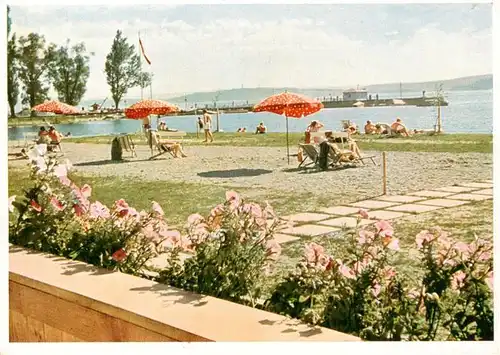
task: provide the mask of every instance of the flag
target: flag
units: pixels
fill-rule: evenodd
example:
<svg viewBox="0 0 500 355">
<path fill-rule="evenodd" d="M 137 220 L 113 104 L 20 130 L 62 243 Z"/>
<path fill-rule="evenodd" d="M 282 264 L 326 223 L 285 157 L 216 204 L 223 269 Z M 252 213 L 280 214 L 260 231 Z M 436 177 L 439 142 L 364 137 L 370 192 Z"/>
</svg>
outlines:
<svg viewBox="0 0 500 355">
<path fill-rule="evenodd" d="M 139 37 L 139 42 L 142 53 L 146 61 L 150 66 L 151 64 L 151 62 L 146 55 L 144 49 L 141 39 Z"/>
</svg>

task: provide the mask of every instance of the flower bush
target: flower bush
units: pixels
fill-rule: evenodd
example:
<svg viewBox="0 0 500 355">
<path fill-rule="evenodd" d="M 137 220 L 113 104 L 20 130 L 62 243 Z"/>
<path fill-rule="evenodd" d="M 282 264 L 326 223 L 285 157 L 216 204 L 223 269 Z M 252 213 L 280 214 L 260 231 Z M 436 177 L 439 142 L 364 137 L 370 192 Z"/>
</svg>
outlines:
<svg viewBox="0 0 500 355">
<path fill-rule="evenodd" d="M 163 252 L 172 234 L 163 218 L 163 212 L 158 204 L 153 202 L 152 211 L 137 211 L 123 200 L 119 200 L 110 208 L 97 201 L 90 201 L 92 188 L 87 185 L 79 187 L 70 180 L 67 175 L 72 165 L 68 162 L 62 164 L 53 159 L 40 156 L 31 157 L 31 176 L 35 185 L 26 191 L 22 197 L 12 196 L 9 200 L 9 211 L 13 213 L 9 227 L 9 241 L 14 244 L 86 262 L 98 266 L 138 274 L 152 258 Z M 154 237 L 152 232 L 157 232 Z"/>
<path fill-rule="evenodd" d="M 359 230 L 349 236 L 346 257 L 342 260 L 327 254 L 322 246 L 312 243 L 306 245 L 302 259 L 295 269 L 276 285 L 265 306 L 268 310 L 345 332 L 356 334 L 367 340 L 493 340 L 492 267 L 492 243 L 476 238 L 471 244 L 456 242 L 438 227 L 419 233 L 414 240 L 421 256 L 421 275 L 404 275 L 394 266 L 395 254 L 399 252 L 399 240 L 395 238 L 392 226 L 387 221 L 378 221 L 373 227 Z"/>
<path fill-rule="evenodd" d="M 191 215 L 186 225 L 186 236 L 179 236 L 179 240 L 173 245 L 168 254 L 168 266 L 160 272 L 158 281 L 191 291 L 224 299 L 255 305 L 256 299 L 260 297 L 260 290 L 257 283 L 263 274 L 269 272 L 273 261 L 279 257 L 281 250 L 280 245 L 272 237 L 278 221 L 272 209 L 269 205 L 264 208 L 254 203 L 245 203 L 236 192 L 227 192 L 225 203 L 214 207 L 208 216 L 204 217 L 198 214 Z M 188 253 L 192 256 L 182 262 L 180 258 L 180 252 Z"/>
</svg>

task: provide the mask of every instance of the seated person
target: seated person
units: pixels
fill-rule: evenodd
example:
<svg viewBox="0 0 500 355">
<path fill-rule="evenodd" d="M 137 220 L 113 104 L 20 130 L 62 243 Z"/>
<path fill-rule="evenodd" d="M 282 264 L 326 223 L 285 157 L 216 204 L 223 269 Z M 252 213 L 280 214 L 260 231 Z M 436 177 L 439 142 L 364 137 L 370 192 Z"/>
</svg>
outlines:
<svg viewBox="0 0 500 355">
<path fill-rule="evenodd" d="M 348 123 L 344 123 L 344 131 L 349 133 L 350 135 L 358 133 L 356 124 L 350 121 Z"/>
<path fill-rule="evenodd" d="M 409 133 L 406 127 L 403 123 L 401 119 L 398 117 L 395 122 L 394 121 L 391 125 L 391 129 L 395 132 L 401 134 L 406 137 L 410 136 L 409 135 Z"/>
<path fill-rule="evenodd" d="M 44 126 L 42 126 L 39 131 L 38 136 L 39 137 L 37 141 L 36 140 L 36 144 L 50 144 L 51 140 L 50 136 L 49 138 L 49 133 Z"/>
<path fill-rule="evenodd" d="M 376 127 L 376 133 L 379 134 L 390 134 L 391 132 L 392 131 L 390 126 L 386 124 L 382 123 L 377 123 L 375 127 Z"/>
<path fill-rule="evenodd" d="M 246 128 L 244 127 L 240 127 L 242 128 L 239 128 L 237 132 L 239 133 L 243 133 L 246 132 Z"/>
<path fill-rule="evenodd" d="M 365 134 L 375 134 L 377 132 L 377 128 L 376 127 L 372 122 L 373 121 L 368 120 L 365 126 L 364 127 Z"/>
<path fill-rule="evenodd" d="M 361 152 L 354 139 L 349 138 L 348 140 L 350 155 L 348 155 L 350 161 L 351 160 L 362 157 L 361 156 Z M 340 153 L 342 152 L 338 147 L 336 144 L 337 140 L 336 139 L 332 137 L 332 131 L 326 131 L 325 134 L 326 141 L 331 145 L 333 145 L 334 149 Z"/>
<path fill-rule="evenodd" d="M 15 159 L 29 159 L 25 148 L 22 148 L 20 152 L 16 153 L 8 153 L 9 158 L 10 160 L 10 156 L 11 157 Z"/>
<path fill-rule="evenodd" d="M 306 129 L 305 134 L 305 141 L 306 145 L 311 143 L 310 137 L 312 132 L 319 132 L 321 128 L 325 127 L 324 126 L 321 122 L 314 120 L 313 119 Z M 319 137 L 314 137 L 314 143 L 319 143 L 320 140 Z"/>
<path fill-rule="evenodd" d="M 50 138 L 51 139 L 51 143 L 56 144 L 60 143 L 63 137 L 58 131 L 56 131 L 54 126 L 50 126 L 49 128 L 48 135 Z"/>
<path fill-rule="evenodd" d="M 161 140 L 161 138 L 159 134 L 155 132 L 151 132 L 151 133 L 156 135 L 156 139 L 160 148 L 165 151 L 171 151 L 174 157 L 178 158 L 180 153 L 181 158 L 182 157 L 187 157 L 187 156 L 184 152 L 180 143 L 174 141 L 166 140 Z"/>
<path fill-rule="evenodd" d="M 264 124 L 263 122 L 260 122 L 256 129 L 256 133 L 254 134 L 265 134 L 267 132 L 267 128 Z"/>
</svg>

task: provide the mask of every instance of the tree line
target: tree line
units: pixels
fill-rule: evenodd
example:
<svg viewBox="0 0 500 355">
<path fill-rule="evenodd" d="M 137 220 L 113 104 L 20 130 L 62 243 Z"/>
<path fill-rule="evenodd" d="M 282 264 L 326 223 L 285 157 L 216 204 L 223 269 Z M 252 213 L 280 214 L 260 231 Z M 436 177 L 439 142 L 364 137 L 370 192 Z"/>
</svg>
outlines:
<svg viewBox="0 0 500 355">
<path fill-rule="evenodd" d="M 24 36 L 17 37 L 16 33 L 11 33 L 10 7 L 7 11 L 7 85 L 8 103 L 11 117 L 16 117 L 15 108 L 20 98 L 22 104 L 32 107 L 42 103 L 49 98 L 48 92 L 51 86 L 56 90 L 58 100 L 71 105 L 76 106 L 82 99 L 87 89 L 87 84 L 90 74 L 90 58 L 94 53 L 88 52 L 84 42 L 72 44 L 69 38 L 64 45 L 58 46 L 52 43 L 48 43 L 43 35 L 34 32 Z M 113 43 L 105 61 L 105 74 L 116 109 L 124 95 L 133 87 L 146 87 L 150 85 L 152 78 L 150 74 L 141 71 L 140 58 L 134 45 L 128 43 L 121 30 L 117 30 Z"/>
</svg>

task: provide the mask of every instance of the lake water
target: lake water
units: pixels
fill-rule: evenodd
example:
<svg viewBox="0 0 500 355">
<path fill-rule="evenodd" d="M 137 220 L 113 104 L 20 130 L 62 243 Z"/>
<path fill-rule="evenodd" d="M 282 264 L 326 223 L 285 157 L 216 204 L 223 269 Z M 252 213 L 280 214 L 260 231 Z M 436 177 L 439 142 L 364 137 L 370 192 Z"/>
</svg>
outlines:
<svg viewBox="0 0 500 355">
<path fill-rule="evenodd" d="M 394 107 L 325 109 L 317 113 L 302 119 L 289 119 L 289 132 L 303 132 L 312 119 L 322 121 L 327 129 L 339 130 L 341 120 L 351 120 L 361 127 L 369 120 L 376 122 L 392 123 L 396 117 L 400 117 L 409 129 L 433 129 L 437 114 L 436 107 L 392 106 Z M 491 89 L 486 91 L 450 92 L 445 95 L 450 105 L 441 109 L 441 113 L 444 131 L 448 133 L 492 133 L 493 115 L 493 93 Z M 70 124 L 55 124 L 57 130 L 63 133 L 71 132 L 73 137 L 78 137 L 117 134 L 124 133 L 132 133 L 140 131 L 142 121 L 124 119 L 122 120 L 98 121 Z M 269 132 L 286 132 L 285 118 L 271 113 L 220 114 L 220 129 L 226 132 L 236 132 L 239 127 L 246 127 L 248 131 L 253 131 L 259 122 L 263 121 L 267 127 Z M 188 132 L 196 132 L 197 116 L 162 117 L 169 127 Z M 9 140 L 19 140 L 23 138 L 25 132 L 37 132 L 39 127 L 10 127 L 8 131 Z M 404 93 L 408 97 L 418 97 L 419 93 Z M 386 94 L 380 97 L 392 97 L 397 98 L 398 94 Z M 213 114 L 213 128 L 217 129 L 215 116 Z M 157 119 L 153 119 L 153 127 Z"/>
</svg>

